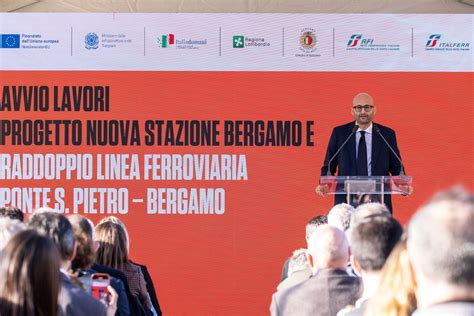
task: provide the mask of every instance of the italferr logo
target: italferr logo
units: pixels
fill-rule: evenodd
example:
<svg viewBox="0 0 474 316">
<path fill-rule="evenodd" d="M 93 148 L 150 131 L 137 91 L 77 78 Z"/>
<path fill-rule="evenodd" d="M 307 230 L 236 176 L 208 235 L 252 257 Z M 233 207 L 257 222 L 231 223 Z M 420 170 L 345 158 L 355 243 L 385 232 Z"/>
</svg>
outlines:
<svg viewBox="0 0 474 316">
<path fill-rule="evenodd" d="M 355 34 L 351 36 L 347 44 L 347 47 L 353 47 L 357 46 L 359 40 L 361 40 L 362 36 L 361 34 Z"/>
<path fill-rule="evenodd" d="M 430 47 L 428 48 L 435 47 L 437 43 L 437 42 L 441 37 L 441 35 L 439 34 L 432 34 L 434 35 L 430 35 L 428 40 L 426 44 L 426 47 Z"/>
<path fill-rule="evenodd" d="M 471 50 L 470 45 L 472 44 L 469 42 L 455 42 L 447 41 L 445 40 L 441 41 L 441 35 L 439 34 L 433 34 L 429 36 L 425 46 L 425 50 L 430 51 L 466 51 L 466 52 Z"/>
</svg>

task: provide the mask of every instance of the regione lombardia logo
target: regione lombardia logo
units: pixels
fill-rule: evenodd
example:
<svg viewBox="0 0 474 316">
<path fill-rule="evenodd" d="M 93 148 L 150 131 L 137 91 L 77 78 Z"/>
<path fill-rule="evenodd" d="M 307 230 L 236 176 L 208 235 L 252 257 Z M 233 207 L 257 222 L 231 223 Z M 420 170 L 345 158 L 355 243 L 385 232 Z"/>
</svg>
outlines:
<svg viewBox="0 0 474 316">
<path fill-rule="evenodd" d="M 89 33 L 85 36 L 85 44 L 86 44 L 85 48 L 88 49 L 96 49 L 98 48 L 99 40 L 98 35 L 95 33 L 91 33 L 93 32 Z"/>
<path fill-rule="evenodd" d="M 426 44 L 426 47 L 435 47 L 437 43 L 437 42 L 441 37 L 441 35 L 439 34 L 432 34 L 434 35 L 430 35 L 428 40 Z"/>
<path fill-rule="evenodd" d="M 244 36 L 233 36 L 233 48 L 244 48 Z"/>
</svg>

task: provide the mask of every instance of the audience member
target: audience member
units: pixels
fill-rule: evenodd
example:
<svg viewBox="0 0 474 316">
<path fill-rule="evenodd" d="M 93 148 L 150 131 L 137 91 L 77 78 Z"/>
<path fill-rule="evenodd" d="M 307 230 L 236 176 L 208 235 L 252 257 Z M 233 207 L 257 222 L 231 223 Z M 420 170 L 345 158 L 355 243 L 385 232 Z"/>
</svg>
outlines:
<svg viewBox="0 0 474 316">
<path fill-rule="evenodd" d="M 58 307 L 59 277 L 59 256 L 57 248 L 49 238 L 40 235 L 32 230 L 25 230 L 16 234 L 7 244 L 2 253 L 0 261 L 0 315 L 19 315 L 56 316 Z"/>
<path fill-rule="evenodd" d="M 10 239 L 17 233 L 25 229 L 25 225 L 17 220 L 16 219 L 12 219 L 8 217 L 0 217 L 0 251 L 4 248 Z"/>
<path fill-rule="evenodd" d="M 306 225 L 306 242 L 308 243 L 310 237 L 316 229 L 318 227 L 324 224 L 328 224 L 326 215 L 318 215 L 310 220 Z M 285 262 L 283 266 L 281 280 L 281 282 L 285 280 L 288 276 L 288 270 L 291 257 L 289 257 Z M 309 268 L 307 272 L 312 272 Z"/>
<path fill-rule="evenodd" d="M 341 203 L 334 206 L 329 212 L 327 217 L 328 221 L 328 224 L 338 228 L 344 232 L 348 230 L 351 222 L 351 218 L 355 211 L 354 207 L 350 205 L 345 203 Z"/>
<path fill-rule="evenodd" d="M 407 245 L 408 255 L 414 271 L 417 285 L 415 292 L 418 308 L 412 315 L 416 316 L 429 315 L 474 315 L 474 194 L 467 192 L 461 188 L 455 188 L 449 191 L 438 194 L 414 215 L 409 224 Z"/>
<path fill-rule="evenodd" d="M 333 316 L 340 310 L 347 305 L 354 304 L 359 295 L 360 284 L 358 279 L 348 275 L 345 269 L 350 254 L 348 242 L 345 236 L 344 232 L 335 227 L 328 225 L 322 225 L 316 229 L 309 239 L 308 248 L 308 259 L 314 275 L 308 280 L 300 284 L 283 291 L 275 293 L 272 298 L 272 303 L 270 307 L 271 315 L 308 315 Z"/>
<path fill-rule="evenodd" d="M 15 219 L 21 222 L 25 221 L 24 220 L 24 215 L 22 211 L 18 208 L 11 206 L 9 207 L 1 207 L 0 210 L 0 217 L 7 217 L 13 219 Z"/>
<path fill-rule="evenodd" d="M 163 315 L 161 309 L 156 293 L 154 283 L 150 274 L 146 266 L 133 261 L 129 257 L 129 261 L 133 264 L 139 266 L 145 279 L 147 291 L 151 302 L 152 311 L 155 315 L 159 316 Z M 127 239 L 127 250 L 130 246 L 130 240 L 127 228 L 122 221 L 118 218 L 114 216 L 109 216 L 102 219 L 99 224 L 103 222 L 110 221 L 118 224 L 122 226 L 125 231 Z"/>
<path fill-rule="evenodd" d="M 92 282 L 91 278 L 93 273 L 99 273 L 99 271 L 95 270 L 91 267 L 95 260 L 96 252 L 99 245 L 94 240 L 93 234 L 94 230 L 92 222 L 83 216 L 77 215 L 72 215 L 68 217 L 68 219 L 73 227 L 76 241 L 76 255 L 71 264 L 71 267 L 75 275 L 78 279 L 81 287 L 86 290 L 86 292 L 91 293 L 91 288 Z M 118 294 L 117 307 L 116 316 L 129 315 L 131 314 L 127 292 L 124 284 L 121 280 L 110 275 L 110 284 Z M 126 283 L 126 279 L 124 275 L 125 281 Z"/>
<path fill-rule="evenodd" d="M 132 294 L 138 297 L 141 303 L 149 310 L 151 310 L 151 303 L 149 299 L 145 281 L 141 269 L 137 266 L 129 261 L 129 253 L 127 235 L 126 230 L 120 225 L 111 221 L 105 221 L 96 226 L 96 239 L 99 243 L 99 247 L 97 251 L 97 263 L 117 269 L 123 272 L 126 276 Z"/>
<path fill-rule="evenodd" d="M 388 257 L 402 235 L 402 227 L 396 220 L 391 217 L 381 214 L 368 217 L 363 221 L 360 221 L 355 227 L 351 227 L 350 234 L 351 248 L 352 254 L 351 258 L 352 266 L 362 278 L 363 288 L 364 290 L 361 298 L 358 299 L 355 305 L 355 309 L 347 313 L 340 313 L 337 315 L 363 316 L 367 301 L 375 294 L 380 280 L 380 272 Z"/>
<path fill-rule="evenodd" d="M 28 226 L 36 230 L 41 234 L 47 236 L 53 240 L 59 250 L 60 258 L 60 279 L 61 287 L 58 300 L 59 305 L 58 312 L 59 315 L 106 315 L 114 315 L 116 311 L 117 295 L 113 288 L 109 286 L 108 289 L 112 294 L 110 304 L 106 309 L 104 305 L 80 288 L 72 283 L 67 271 L 71 267 L 71 262 L 74 258 L 76 249 L 75 238 L 73 229 L 66 217 L 58 213 L 45 211 L 35 213 L 28 222 Z"/>
<path fill-rule="evenodd" d="M 290 258 L 288 270 L 288 277 L 277 286 L 278 291 L 287 289 L 302 282 L 307 280 L 312 276 L 312 272 L 307 258 L 307 253 L 306 249 L 299 249 L 294 251 L 293 256 Z"/>
<path fill-rule="evenodd" d="M 411 315 L 416 307 L 415 288 L 416 286 L 412 269 L 409 262 L 406 247 L 406 240 L 403 236 L 401 240 L 393 250 L 382 269 L 380 277 L 379 285 L 371 299 L 367 302 L 364 316 L 407 316 Z"/>
<path fill-rule="evenodd" d="M 375 202 L 371 202 L 371 203 L 362 204 L 356 208 L 351 218 L 350 227 L 353 227 L 366 218 L 371 216 L 378 215 L 385 215 L 390 217 L 391 216 L 390 212 L 385 204 L 383 204 Z"/>
</svg>

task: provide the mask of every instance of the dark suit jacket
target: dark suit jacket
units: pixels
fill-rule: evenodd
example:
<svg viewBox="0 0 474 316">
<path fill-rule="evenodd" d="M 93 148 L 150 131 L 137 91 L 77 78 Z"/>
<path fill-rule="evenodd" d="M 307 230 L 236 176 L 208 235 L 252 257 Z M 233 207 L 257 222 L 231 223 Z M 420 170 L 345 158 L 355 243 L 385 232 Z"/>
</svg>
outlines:
<svg viewBox="0 0 474 316">
<path fill-rule="evenodd" d="M 114 277 L 109 274 L 111 287 L 116 291 L 118 295 L 117 306 L 117 310 L 114 316 L 131 316 L 130 308 L 129 299 L 126 292 L 124 283 L 121 280 Z M 91 279 L 92 274 L 100 272 L 92 269 L 88 269 L 81 272 L 79 279 L 82 283 L 85 290 L 90 294 L 92 284 Z M 104 273 L 103 271 L 99 273 Z"/>
<path fill-rule="evenodd" d="M 128 281 L 124 273 L 116 269 L 111 268 L 107 266 L 101 265 L 94 263 L 90 268 L 101 273 L 106 273 L 113 277 L 117 278 L 117 279 L 121 280 L 125 288 L 125 292 L 127 296 L 129 305 L 130 313 L 131 316 L 140 316 L 149 314 L 145 307 L 140 302 L 138 298 L 131 293 L 129 286 Z"/>
<path fill-rule="evenodd" d="M 351 122 L 334 128 L 330 138 L 323 166 L 321 169 L 321 176 L 327 176 L 328 167 L 332 175 L 336 174 L 336 169 L 339 176 L 357 176 L 356 171 L 356 148 L 355 133 L 350 139 L 344 146 L 344 147 L 328 166 L 329 161 L 350 134 L 356 122 Z M 379 134 L 374 129 L 372 135 L 371 172 L 372 176 L 399 175 L 402 169 L 400 162 L 385 143 Z M 398 149 L 395 132 L 391 129 L 377 123 L 381 133 L 396 152 L 399 157 L 401 157 Z M 335 204 L 346 202 L 346 195 L 335 195 Z M 388 208 L 392 210 L 391 200 L 390 195 L 385 195 L 384 201 Z"/>
<path fill-rule="evenodd" d="M 322 269 L 307 281 L 281 292 L 277 292 L 273 295 L 270 310 L 272 316 L 296 315 L 301 316 L 307 315 L 330 316 L 335 316 L 339 310 L 350 304 L 354 304 L 359 295 L 360 284 L 359 280 L 348 275 L 344 270 L 336 269 Z"/>
<path fill-rule="evenodd" d="M 58 300 L 58 316 L 80 316 L 89 315 L 106 316 L 106 306 L 94 298 L 82 289 L 72 283 L 68 277 L 61 272 L 61 285 Z"/>
<path fill-rule="evenodd" d="M 144 265 L 138 264 L 130 260 L 130 262 L 131 262 L 136 265 L 139 266 L 145 279 L 146 283 L 147 290 L 150 297 L 151 302 L 158 316 L 161 316 L 162 314 L 161 308 L 156 294 L 154 284 L 152 280 L 151 276 L 148 271 L 146 266 Z"/>
</svg>

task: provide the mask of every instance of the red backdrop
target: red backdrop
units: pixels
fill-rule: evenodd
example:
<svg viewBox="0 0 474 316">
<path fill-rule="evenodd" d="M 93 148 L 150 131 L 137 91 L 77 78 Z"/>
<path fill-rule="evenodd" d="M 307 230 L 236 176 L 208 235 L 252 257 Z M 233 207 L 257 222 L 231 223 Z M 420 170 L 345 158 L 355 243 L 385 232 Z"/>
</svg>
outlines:
<svg viewBox="0 0 474 316">
<path fill-rule="evenodd" d="M 394 216 L 405 224 L 413 212 L 436 191 L 460 183 L 473 190 L 473 124 L 472 73 L 316 73 L 270 72 L 77 72 L 1 71 L 1 85 L 109 85 L 111 93 L 111 111 L 107 113 L 2 112 L 2 119 L 135 119 L 143 121 L 147 119 L 284 120 L 315 120 L 315 147 L 270 147 L 64 147 L 0 146 L 1 153 L 226 153 L 247 154 L 248 181 L 183 182 L 131 181 L 80 182 L 68 181 L 2 181 L 0 187 L 63 187 L 69 191 L 74 187 L 128 187 L 132 196 L 146 198 L 146 187 L 222 187 L 226 189 L 226 213 L 220 216 L 186 215 L 146 215 L 145 203 L 142 210 L 133 205 L 128 214 L 119 216 L 128 227 L 131 238 L 131 257 L 136 261 L 147 265 L 155 281 L 158 296 L 164 312 L 168 315 L 266 315 L 271 297 L 279 280 L 282 264 L 294 249 L 305 246 L 304 229 L 306 221 L 316 215 L 326 213 L 332 205 L 332 197 L 320 198 L 314 193 L 327 143 L 333 127 L 351 121 L 351 99 L 357 92 L 366 91 L 374 97 L 377 108 L 376 121 L 395 130 L 408 175 L 414 178 L 414 194 L 409 197 L 394 197 Z M 95 223 L 103 216 L 89 216 Z"/>
</svg>

